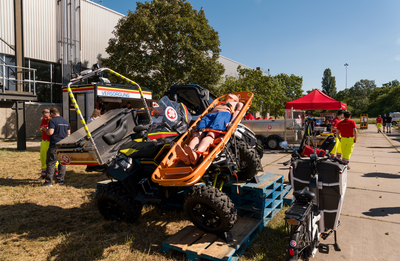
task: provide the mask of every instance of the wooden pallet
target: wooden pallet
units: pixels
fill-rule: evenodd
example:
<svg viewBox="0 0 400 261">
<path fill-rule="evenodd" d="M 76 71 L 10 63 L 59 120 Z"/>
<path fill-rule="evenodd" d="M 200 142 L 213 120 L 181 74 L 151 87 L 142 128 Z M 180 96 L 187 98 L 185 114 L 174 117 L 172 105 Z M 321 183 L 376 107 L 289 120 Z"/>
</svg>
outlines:
<svg viewBox="0 0 400 261">
<path fill-rule="evenodd" d="M 289 206 L 291 206 L 293 202 L 293 190 L 291 185 L 289 184 L 284 184 L 283 189 L 283 201 Z"/>
<path fill-rule="evenodd" d="M 202 260 L 223 261 L 233 261 L 239 258 L 263 228 L 262 220 L 258 219 L 242 217 L 238 217 L 238 220 L 231 232 L 232 234 L 233 242 L 228 244 L 226 241 L 213 234 L 206 233 L 192 225 L 186 227 L 163 242 L 162 249 L 164 253 L 169 254 L 171 250 L 182 252 L 186 254 L 186 260 L 198 261 Z"/>
<path fill-rule="evenodd" d="M 248 182 L 230 182 L 225 186 L 223 191 L 228 194 L 238 210 L 238 215 L 242 216 L 258 218 L 259 219 L 263 219 L 271 213 L 282 200 L 283 185 L 284 177 L 281 175 L 270 173 L 263 173 L 258 175 L 259 181 L 258 183 Z"/>
<path fill-rule="evenodd" d="M 168 253 L 172 250 L 181 252 L 186 255 L 186 260 L 199 260 L 226 261 L 237 260 L 244 252 L 262 230 L 283 207 L 283 200 L 290 189 L 287 186 L 283 189 L 283 175 L 268 173 L 263 173 L 259 175 L 259 183 L 245 182 L 238 183 L 234 182 L 229 182 L 224 188 L 224 192 L 228 194 L 238 210 L 238 220 L 231 232 L 233 238 L 233 242 L 229 243 L 213 234 L 208 234 L 192 225 L 185 228 L 165 241 L 162 246 L 163 252 Z"/>
</svg>

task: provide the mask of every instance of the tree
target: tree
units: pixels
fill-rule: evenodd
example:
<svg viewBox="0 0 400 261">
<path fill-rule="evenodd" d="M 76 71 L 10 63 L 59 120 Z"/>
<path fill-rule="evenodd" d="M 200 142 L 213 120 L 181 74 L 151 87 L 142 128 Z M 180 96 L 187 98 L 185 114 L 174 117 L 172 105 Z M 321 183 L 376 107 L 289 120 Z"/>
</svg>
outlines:
<svg viewBox="0 0 400 261">
<path fill-rule="evenodd" d="M 240 78 L 226 77 L 225 82 L 221 84 L 220 89 L 221 94 L 225 93 L 243 91 L 251 91 L 254 95 L 250 111 L 260 111 L 264 112 L 264 116 L 268 112 L 274 115 L 282 115 L 284 112 L 284 105 L 287 99 L 283 90 L 284 88 L 281 81 L 277 78 L 265 75 L 259 70 L 243 68 L 239 66 L 237 70 Z"/>
<path fill-rule="evenodd" d="M 337 90 L 336 89 L 336 84 L 335 77 L 331 75 L 331 71 L 328 67 L 327 69 L 325 69 L 322 80 L 322 92 L 333 98 L 335 98 Z"/>
<path fill-rule="evenodd" d="M 303 78 L 292 74 L 289 76 L 286 74 L 282 73 L 277 75 L 274 77 L 281 81 L 285 95 L 288 99 L 288 101 L 294 100 L 299 98 L 303 96 L 303 92 L 302 87 Z"/>
<path fill-rule="evenodd" d="M 400 82 L 396 80 L 383 84 L 383 87 L 377 88 L 373 90 L 369 96 L 369 100 L 368 113 L 372 116 L 377 116 L 377 115 L 396 111 L 400 111 L 400 103 L 398 102 L 400 99 Z"/>
<path fill-rule="evenodd" d="M 397 79 L 390 82 L 386 83 L 385 83 L 381 86 L 383 87 L 389 87 L 396 86 L 400 86 L 400 83 Z"/>
<path fill-rule="evenodd" d="M 164 91 L 174 83 L 185 84 L 196 83 L 206 88 L 211 88 L 219 82 L 224 70 L 223 65 L 218 62 L 220 51 L 219 47 L 220 43 L 218 34 L 208 23 L 203 8 L 199 11 L 193 9 L 192 5 L 184 0 L 154 0 L 146 3 L 137 2 L 136 12 L 129 11 L 128 15 L 119 21 L 113 33 L 115 37 L 109 40 L 109 45 L 106 50 L 110 57 L 103 60 L 103 64 L 123 74 L 142 85 L 151 89 L 155 98 L 161 97 Z M 119 81 L 115 77 L 112 81 Z"/>
<path fill-rule="evenodd" d="M 357 114 L 356 115 L 360 113 L 367 112 L 368 108 L 369 103 L 370 105 L 369 98 L 370 94 L 376 89 L 376 85 L 374 80 L 371 80 L 363 79 L 357 82 L 356 82 L 354 86 L 349 89 L 349 103 L 354 109 L 354 114 Z"/>
</svg>

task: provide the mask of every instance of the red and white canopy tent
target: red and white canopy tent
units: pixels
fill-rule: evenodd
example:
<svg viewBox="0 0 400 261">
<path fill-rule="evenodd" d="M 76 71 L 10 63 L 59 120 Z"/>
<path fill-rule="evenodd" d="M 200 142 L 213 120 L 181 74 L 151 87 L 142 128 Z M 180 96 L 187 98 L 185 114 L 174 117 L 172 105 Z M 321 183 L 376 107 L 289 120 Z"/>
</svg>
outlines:
<svg viewBox="0 0 400 261">
<path fill-rule="evenodd" d="M 300 98 L 286 103 L 286 109 L 309 110 L 338 110 L 342 109 L 343 110 L 347 109 L 347 105 L 330 97 L 324 93 L 317 89 L 310 93 Z"/>
</svg>

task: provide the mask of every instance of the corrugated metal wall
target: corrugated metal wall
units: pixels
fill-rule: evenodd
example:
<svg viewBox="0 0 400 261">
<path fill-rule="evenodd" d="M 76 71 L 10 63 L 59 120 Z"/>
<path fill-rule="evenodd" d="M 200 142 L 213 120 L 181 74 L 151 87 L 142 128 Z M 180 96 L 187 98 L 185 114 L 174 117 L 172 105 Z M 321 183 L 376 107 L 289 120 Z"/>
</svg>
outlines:
<svg viewBox="0 0 400 261">
<path fill-rule="evenodd" d="M 124 17 L 124 15 L 89 1 L 85 0 L 81 0 L 81 59 L 82 63 L 87 61 L 89 67 L 95 63 L 97 63 L 97 58 L 100 54 L 102 58 L 107 58 L 108 56 L 104 49 L 108 46 L 109 39 L 113 37 L 112 33 L 120 18 Z"/>
<path fill-rule="evenodd" d="M 33 1 L 23 1 L 24 49 L 25 57 L 55 62 L 57 61 L 56 52 L 56 1 L 48 0 L 35 0 Z M 11 45 L 14 45 L 14 7 L 13 0 L 0 0 L 0 37 Z M 14 55 L 14 51 L 1 41 L 0 42 L 0 53 Z"/>
<path fill-rule="evenodd" d="M 0 0 L 0 38 L 1 38 L 9 44 L 14 46 L 14 9 L 13 0 Z M 10 55 L 14 55 L 14 51 L 4 43 L 0 40 L 0 53 L 8 54 Z"/>
<path fill-rule="evenodd" d="M 54 62 L 57 62 L 57 40 L 56 6 L 57 2 L 54 0 L 35 0 L 33 1 L 23 1 L 23 12 L 24 34 L 25 57 Z"/>
</svg>

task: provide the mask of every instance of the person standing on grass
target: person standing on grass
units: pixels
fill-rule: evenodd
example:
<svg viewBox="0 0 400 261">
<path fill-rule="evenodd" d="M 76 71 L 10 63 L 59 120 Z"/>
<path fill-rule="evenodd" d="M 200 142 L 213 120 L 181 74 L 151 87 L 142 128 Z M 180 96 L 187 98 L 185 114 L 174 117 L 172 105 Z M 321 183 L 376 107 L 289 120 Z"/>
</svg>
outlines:
<svg viewBox="0 0 400 261">
<path fill-rule="evenodd" d="M 340 109 L 337 113 L 336 117 L 332 120 L 331 125 L 331 130 L 333 134 L 335 137 L 336 142 L 334 147 L 331 151 L 330 153 L 333 158 L 336 155 L 340 160 L 342 157 L 342 151 L 339 136 L 339 134 L 336 127 L 339 122 L 341 122 L 341 120 L 343 116 L 343 111 L 341 110 Z"/>
<path fill-rule="evenodd" d="M 383 118 L 382 120 L 381 115 L 378 115 L 378 118 L 376 120 L 377 128 L 378 132 L 377 130 L 378 133 L 382 132 L 381 130 Z"/>
<path fill-rule="evenodd" d="M 350 169 L 349 164 L 351 155 L 353 151 L 357 138 L 357 127 L 356 122 L 350 119 L 351 115 L 351 113 L 347 111 L 343 113 L 345 119 L 337 124 L 336 127 L 339 132 L 339 138 L 341 142 L 341 146 L 343 155 L 343 161 L 345 161 L 348 165 L 348 169 Z"/>
<path fill-rule="evenodd" d="M 49 122 L 51 118 L 50 115 L 50 109 L 45 108 L 42 112 L 42 118 L 39 130 L 42 132 L 42 140 L 40 146 L 40 158 L 42 171 L 41 172 L 41 176 L 35 181 L 40 181 L 45 179 L 46 175 L 46 171 L 47 167 L 46 162 L 46 157 L 50 142 L 49 140 L 49 136 L 45 131 L 48 126 L 48 122 Z M 57 177 L 58 174 L 58 161 L 55 166 L 55 171 Z"/>
<path fill-rule="evenodd" d="M 59 112 L 57 108 L 50 109 L 50 115 L 52 118 L 49 122 L 48 128 L 44 131 L 50 136 L 50 143 L 49 148 L 47 154 L 47 159 L 46 163 L 47 165 L 45 183 L 41 186 L 46 187 L 51 187 L 53 184 L 54 167 L 57 161 L 56 148 L 57 150 L 56 143 L 70 135 L 70 125 L 68 121 L 61 117 Z M 66 166 L 59 164 L 59 174 L 57 180 L 60 185 L 64 185 L 64 179 L 66 171 Z"/>
</svg>

